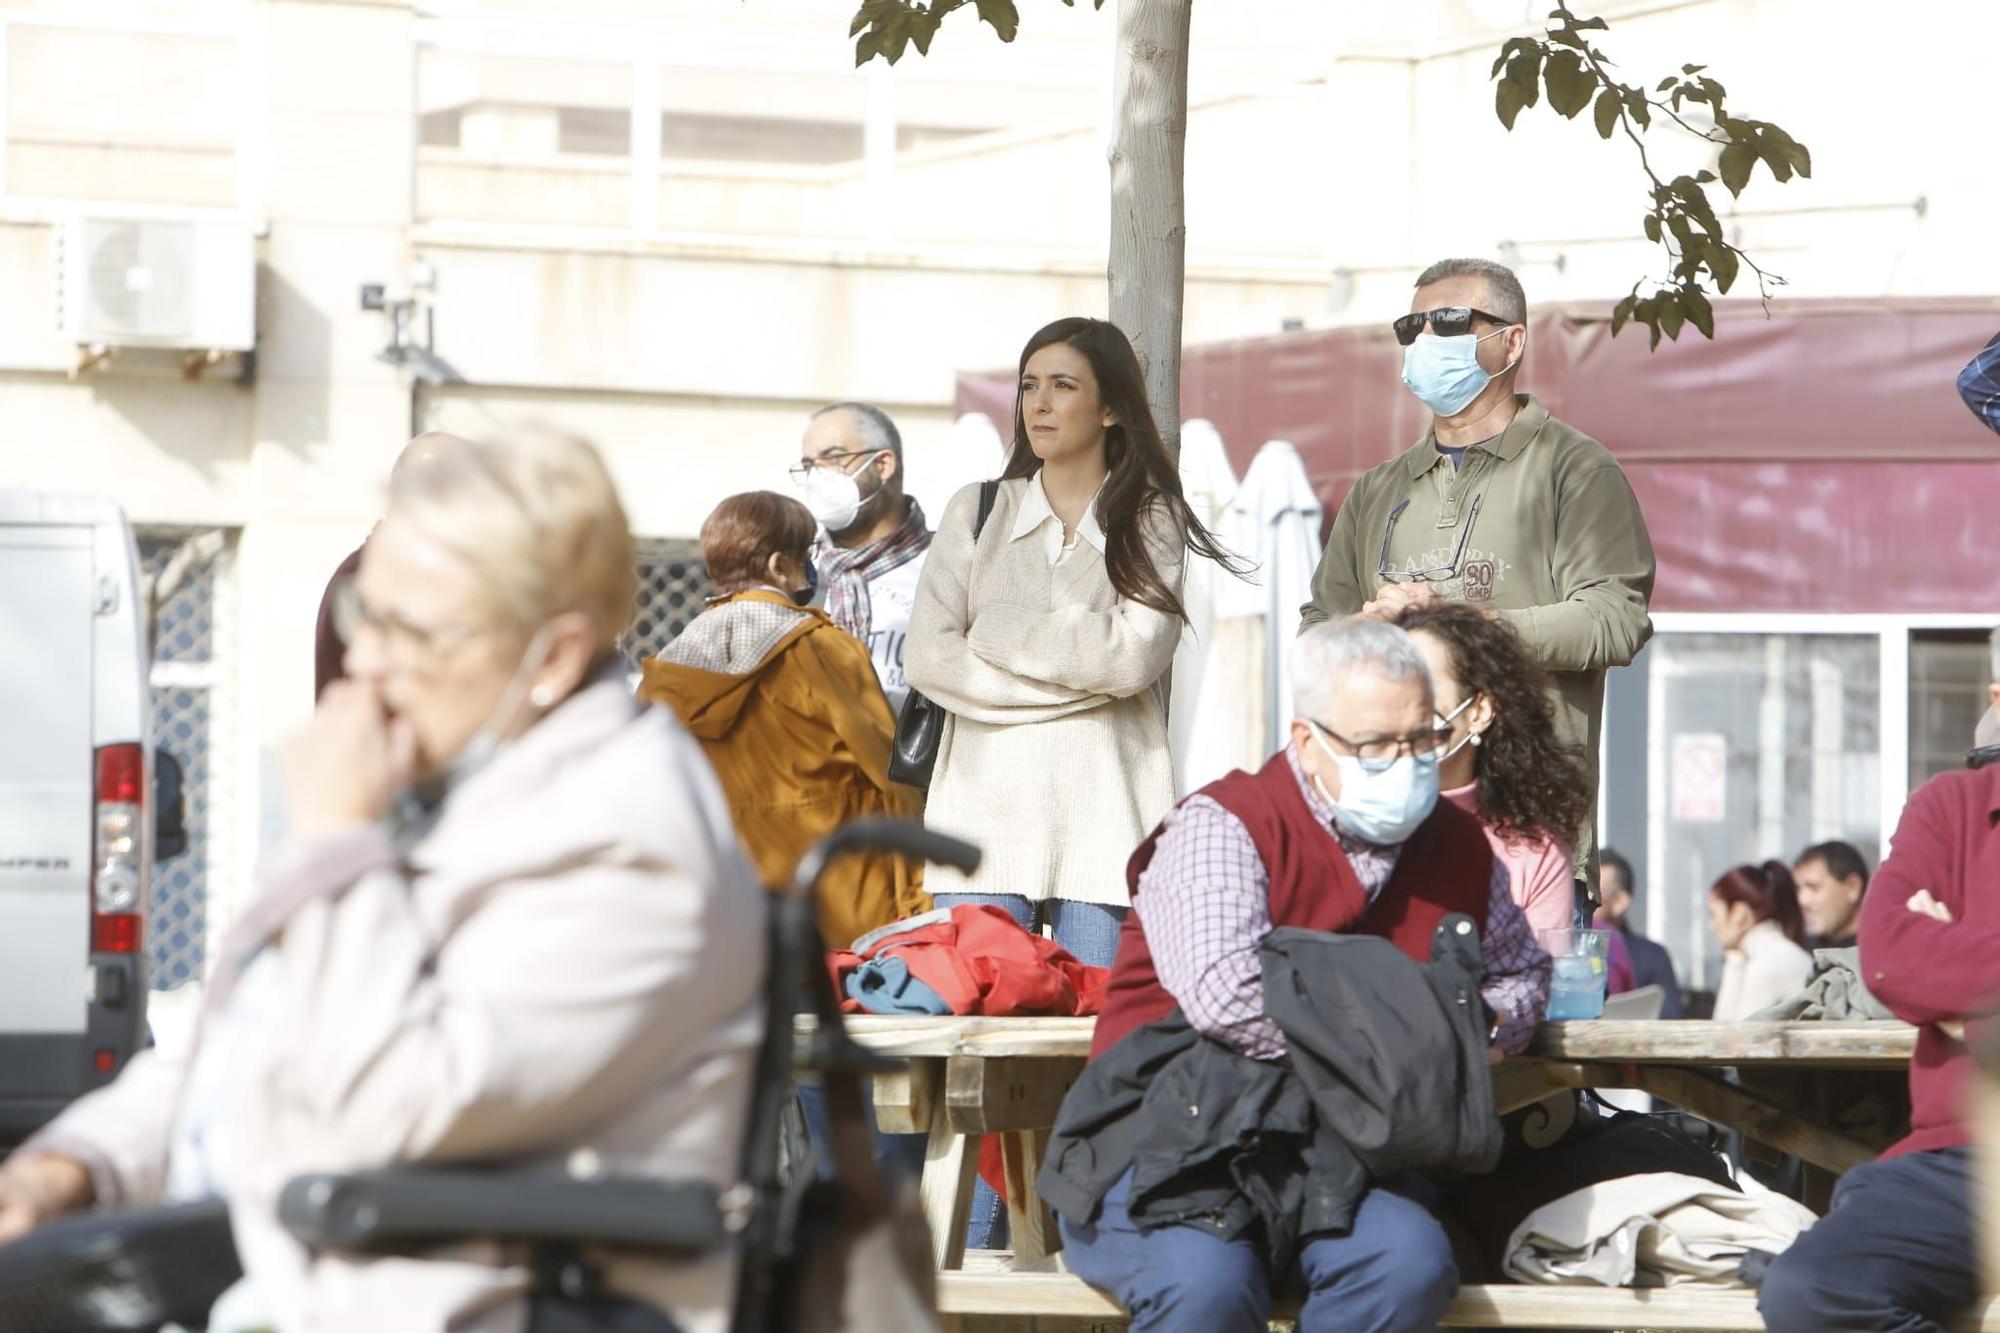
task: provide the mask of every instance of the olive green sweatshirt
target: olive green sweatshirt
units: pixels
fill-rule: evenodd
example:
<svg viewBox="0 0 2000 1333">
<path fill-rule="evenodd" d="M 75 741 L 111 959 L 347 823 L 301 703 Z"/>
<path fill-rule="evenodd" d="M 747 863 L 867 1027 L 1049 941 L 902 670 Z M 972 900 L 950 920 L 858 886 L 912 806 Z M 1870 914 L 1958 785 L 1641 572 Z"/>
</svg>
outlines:
<svg viewBox="0 0 2000 1333">
<path fill-rule="evenodd" d="M 1402 454 L 1371 469 L 1358 480 L 1336 516 L 1300 627 L 1358 612 L 1383 584 L 1377 570 L 1387 565 L 1389 582 L 1410 577 L 1412 571 L 1434 571 L 1431 585 L 1441 598 L 1492 609 L 1518 629 L 1551 677 L 1558 739 L 1583 751 L 1591 788 L 1595 789 L 1606 668 L 1628 664 L 1651 635 L 1648 604 L 1657 565 L 1643 515 L 1621 467 L 1599 443 L 1550 415 L 1534 397 L 1517 394 L 1518 414 L 1500 436 L 1467 448 L 1458 471 L 1436 448 L 1434 430 Z M 1585 826 L 1574 849 L 1579 869 L 1595 866 L 1594 829 Z"/>
</svg>

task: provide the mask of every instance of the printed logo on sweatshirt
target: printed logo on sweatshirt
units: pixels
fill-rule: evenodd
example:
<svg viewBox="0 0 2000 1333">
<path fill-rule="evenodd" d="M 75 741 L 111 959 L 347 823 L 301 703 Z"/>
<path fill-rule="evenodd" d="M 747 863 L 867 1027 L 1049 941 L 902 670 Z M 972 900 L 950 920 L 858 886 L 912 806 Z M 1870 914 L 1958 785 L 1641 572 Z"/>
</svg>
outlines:
<svg viewBox="0 0 2000 1333">
<path fill-rule="evenodd" d="M 1458 576 L 1432 585 L 1442 600 L 1481 603 L 1496 600 L 1513 567 L 1511 563 L 1493 552 L 1468 546 Z M 1438 545 L 1391 566 L 1392 573 L 1445 567 L 1456 553 L 1456 545 Z"/>
</svg>

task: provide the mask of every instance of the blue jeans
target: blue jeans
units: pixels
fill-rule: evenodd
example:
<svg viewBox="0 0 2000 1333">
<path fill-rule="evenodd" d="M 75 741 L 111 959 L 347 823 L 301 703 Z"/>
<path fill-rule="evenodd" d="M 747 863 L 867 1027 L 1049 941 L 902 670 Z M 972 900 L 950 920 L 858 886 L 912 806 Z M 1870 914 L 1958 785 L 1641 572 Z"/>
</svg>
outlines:
<svg viewBox="0 0 2000 1333">
<path fill-rule="evenodd" d="M 926 1157 L 927 1136 L 923 1134 L 888 1134 L 880 1130 L 875 1121 L 873 1105 L 868 1096 L 868 1084 L 863 1083 L 863 1109 L 868 1118 L 876 1163 L 889 1175 L 902 1177 L 913 1185 L 920 1181 Z M 797 1089 L 800 1106 L 816 1156 L 816 1177 L 821 1180 L 831 1180 L 835 1175 L 830 1114 L 824 1088 L 816 1083 L 799 1083 Z"/>
<path fill-rule="evenodd" d="M 1760 1292 L 1759 1307 L 1770 1333 L 1939 1333 L 1978 1298 L 1978 1274 L 1972 1234 L 1971 1150 L 1959 1148 L 1912 1153 L 1887 1161 L 1865 1163 L 1846 1174 L 1837 1187 L 1830 1211 L 1771 1264 Z"/>
<path fill-rule="evenodd" d="M 1249 1238 L 1228 1242 L 1195 1227 L 1165 1226 L 1141 1233 L 1125 1211 L 1132 1174 L 1129 1170 L 1106 1196 L 1094 1225 L 1078 1226 L 1059 1218 L 1069 1269 L 1119 1301 L 1132 1316 L 1132 1333 L 1263 1333 L 1271 1316 L 1272 1297 L 1263 1254 Z M 1301 1288 L 1306 1298 L 1297 1323 L 1298 1333 L 1397 1333 L 1433 1329 L 1457 1293 L 1459 1277 L 1448 1239 L 1436 1218 L 1418 1201 L 1379 1185 L 1364 1196 L 1349 1234 L 1308 1239 L 1286 1286 Z"/>
<path fill-rule="evenodd" d="M 938 909 L 965 905 L 988 905 L 1002 908 L 1027 932 L 1039 934 L 1044 923 L 1049 924 L 1054 941 L 1086 965 L 1110 968 L 1116 953 L 1119 932 L 1129 908 L 1057 899 L 1035 903 L 1023 896 L 1006 894 L 938 894 L 933 898 Z M 982 1179 L 977 1182 L 968 1225 L 967 1247 L 977 1249 L 993 1248 L 1005 1211 L 999 1195 Z"/>
</svg>

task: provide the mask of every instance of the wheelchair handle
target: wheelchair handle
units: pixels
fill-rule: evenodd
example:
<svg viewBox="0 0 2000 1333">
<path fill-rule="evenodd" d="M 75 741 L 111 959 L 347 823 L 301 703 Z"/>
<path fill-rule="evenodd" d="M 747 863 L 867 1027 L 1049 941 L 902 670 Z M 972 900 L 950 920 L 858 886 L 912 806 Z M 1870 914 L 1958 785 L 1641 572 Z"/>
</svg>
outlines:
<svg viewBox="0 0 2000 1333">
<path fill-rule="evenodd" d="M 807 852 L 795 870 L 794 888 L 807 891 L 816 883 L 831 861 L 847 853 L 879 851 L 894 852 L 922 861 L 947 865 L 968 875 L 977 869 L 983 854 L 977 846 L 930 829 L 915 821 L 880 817 L 856 820 L 840 827 Z"/>
</svg>

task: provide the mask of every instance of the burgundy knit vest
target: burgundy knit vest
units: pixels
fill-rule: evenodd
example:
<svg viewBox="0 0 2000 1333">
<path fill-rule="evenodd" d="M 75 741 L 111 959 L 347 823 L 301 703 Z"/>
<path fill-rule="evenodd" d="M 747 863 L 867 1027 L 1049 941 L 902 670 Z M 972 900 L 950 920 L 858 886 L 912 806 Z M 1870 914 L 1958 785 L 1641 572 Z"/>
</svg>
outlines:
<svg viewBox="0 0 2000 1333">
<path fill-rule="evenodd" d="M 1494 856 L 1476 818 L 1443 800 L 1404 845 L 1391 876 L 1372 905 L 1340 845 L 1311 811 L 1285 752 L 1280 752 L 1256 774 L 1235 771 L 1195 794 L 1212 799 L 1244 824 L 1267 872 L 1271 924 L 1331 932 L 1367 933 L 1387 938 L 1419 962 L 1429 962 L 1434 928 L 1444 916 L 1457 911 L 1485 928 Z M 1160 983 L 1137 909 L 1126 918 L 1092 1045 L 1093 1059 L 1134 1028 L 1167 1016 L 1178 1004 Z M 1128 892 L 1136 896 L 1139 880 L 1152 860 L 1162 828 L 1156 828 L 1132 855 L 1127 868 Z"/>
</svg>

